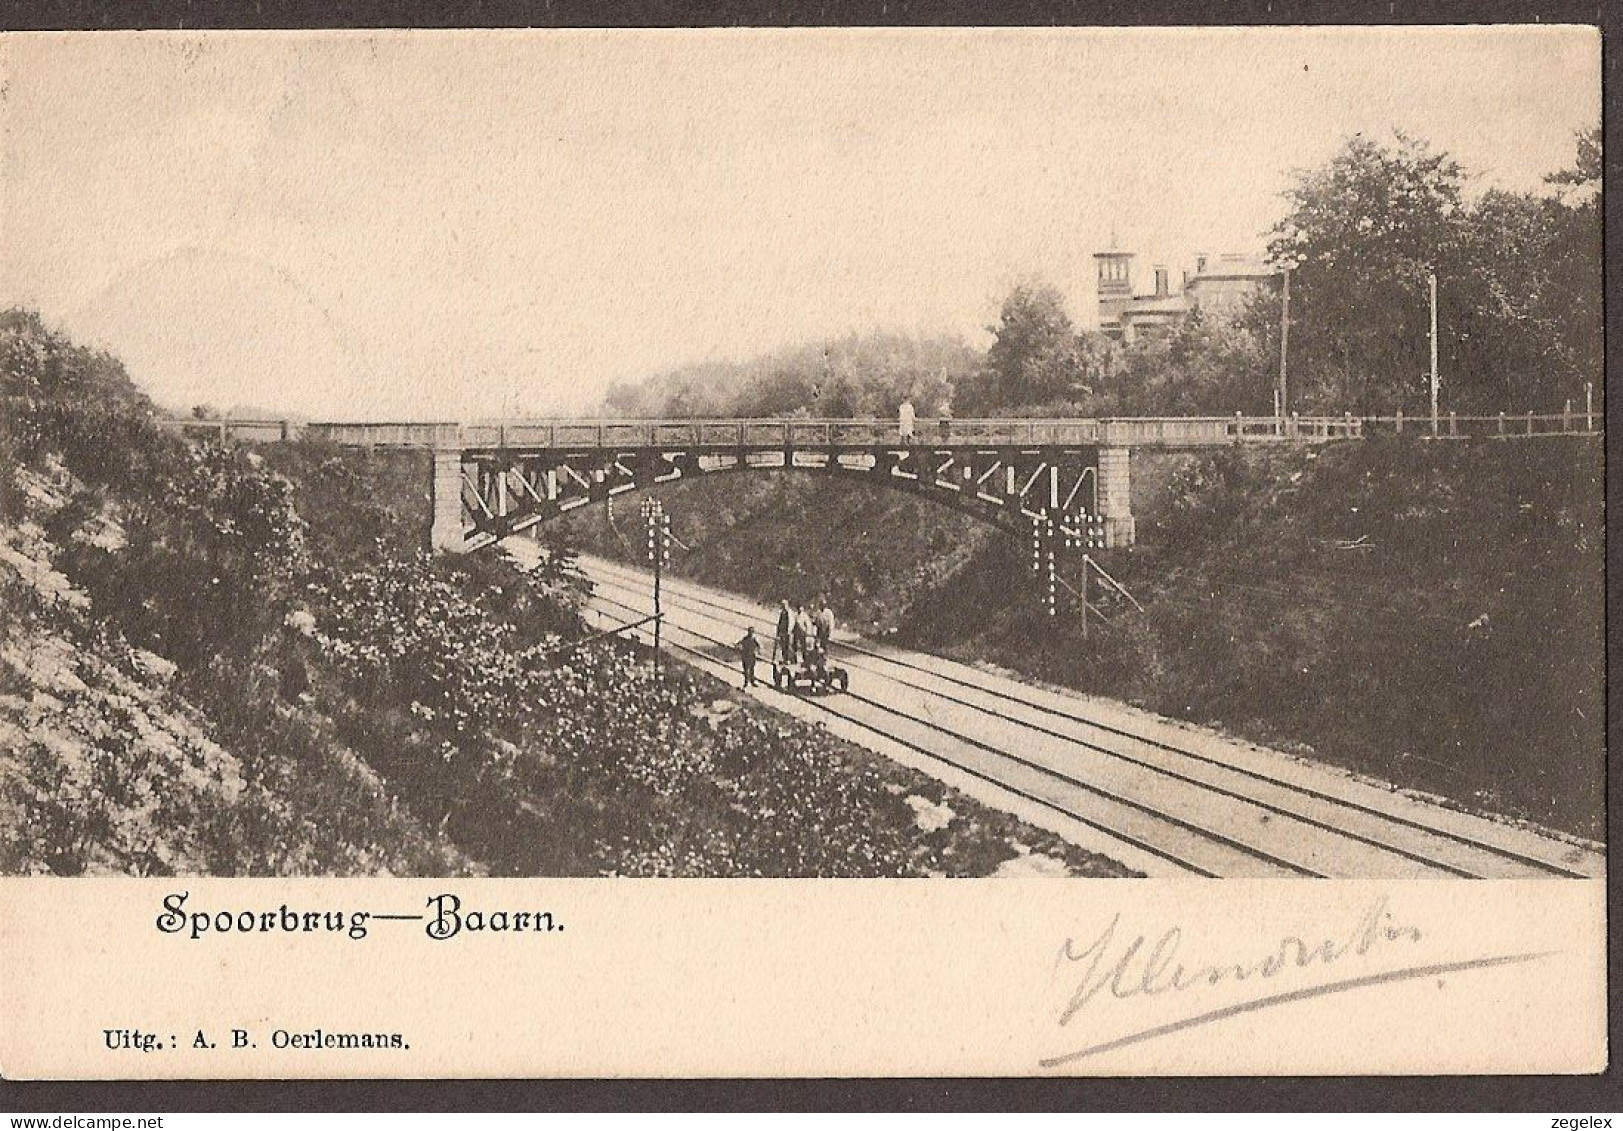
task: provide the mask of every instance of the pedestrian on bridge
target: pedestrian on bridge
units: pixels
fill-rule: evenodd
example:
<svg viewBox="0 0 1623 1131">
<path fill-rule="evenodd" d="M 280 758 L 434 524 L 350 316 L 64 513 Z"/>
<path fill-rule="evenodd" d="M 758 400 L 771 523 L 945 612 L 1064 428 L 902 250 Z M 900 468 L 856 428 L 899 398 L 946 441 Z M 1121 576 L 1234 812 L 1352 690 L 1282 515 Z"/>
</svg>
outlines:
<svg viewBox="0 0 1623 1131">
<path fill-rule="evenodd" d="M 900 440 L 904 444 L 911 444 L 914 438 L 916 418 L 914 407 L 910 399 L 904 398 L 899 407 L 898 418 L 898 427 Z"/>
<path fill-rule="evenodd" d="M 741 661 L 743 680 L 743 687 L 747 689 L 758 684 L 755 673 L 759 644 L 752 627 L 746 629 L 745 635 L 736 645 Z"/>
</svg>

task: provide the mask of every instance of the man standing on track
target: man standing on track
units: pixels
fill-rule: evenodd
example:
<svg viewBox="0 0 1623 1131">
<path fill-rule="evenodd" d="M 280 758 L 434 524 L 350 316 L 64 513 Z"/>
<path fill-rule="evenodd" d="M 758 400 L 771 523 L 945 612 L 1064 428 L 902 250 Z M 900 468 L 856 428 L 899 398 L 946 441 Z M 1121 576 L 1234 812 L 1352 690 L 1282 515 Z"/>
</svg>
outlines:
<svg viewBox="0 0 1623 1131">
<path fill-rule="evenodd" d="M 743 677 L 743 687 L 747 689 L 757 685 L 755 670 L 759 644 L 752 627 L 746 629 L 745 635 L 736 645 L 741 661 Z"/>
<path fill-rule="evenodd" d="M 809 645 L 815 630 L 811 616 L 804 604 L 797 604 L 793 629 L 793 644 L 796 658 L 802 662 L 806 659 Z"/>
<path fill-rule="evenodd" d="M 776 632 L 774 644 L 774 660 L 787 664 L 793 662 L 794 658 L 792 650 L 792 633 L 794 617 L 789 601 L 786 599 L 782 601 L 776 625 Z"/>
<path fill-rule="evenodd" d="M 825 597 L 818 600 L 814 618 L 815 633 L 818 650 L 826 654 L 830 643 L 834 626 L 834 615 Z"/>
</svg>

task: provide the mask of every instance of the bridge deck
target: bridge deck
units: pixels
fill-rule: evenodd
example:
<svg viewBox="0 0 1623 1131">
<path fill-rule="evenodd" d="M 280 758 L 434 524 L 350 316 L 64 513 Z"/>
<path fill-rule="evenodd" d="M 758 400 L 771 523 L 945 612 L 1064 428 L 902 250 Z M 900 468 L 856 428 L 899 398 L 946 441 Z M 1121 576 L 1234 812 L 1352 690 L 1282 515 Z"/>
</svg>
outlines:
<svg viewBox="0 0 1623 1131">
<path fill-rule="evenodd" d="M 458 423 L 293 422 L 273 420 L 169 420 L 164 425 L 178 432 L 254 441 L 279 441 L 304 435 L 350 446 L 430 449 L 631 450 L 635 449 L 760 450 L 806 448 L 864 450 L 902 443 L 895 420 L 861 419 L 677 419 L 655 420 L 544 419 Z M 1415 417 L 1253 417 L 1241 416 L 1140 418 L 918 419 L 912 442 L 939 448 L 1122 446 L 1136 448 L 1202 448 L 1236 444 L 1317 443 L 1389 433 L 1452 439 L 1594 434 L 1600 427 L 1598 414 L 1527 414 L 1519 415 Z"/>
</svg>

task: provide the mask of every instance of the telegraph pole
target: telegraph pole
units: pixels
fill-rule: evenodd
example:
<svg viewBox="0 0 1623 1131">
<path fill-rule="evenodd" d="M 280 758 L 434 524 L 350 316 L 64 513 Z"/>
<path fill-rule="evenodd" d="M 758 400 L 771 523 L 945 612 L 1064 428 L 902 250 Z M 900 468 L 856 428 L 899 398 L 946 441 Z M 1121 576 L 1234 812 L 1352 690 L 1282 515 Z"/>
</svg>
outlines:
<svg viewBox="0 0 1623 1131">
<path fill-rule="evenodd" d="M 1278 383 L 1276 398 L 1276 413 L 1280 420 L 1280 427 L 1283 432 L 1283 422 L 1288 413 L 1288 349 L 1291 269 L 1286 267 L 1283 274 L 1280 333 L 1280 349 Z"/>
<path fill-rule="evenodd" d="M 654 670 L 657 679 L 661 676 L 662 614 L 661 597 L 662 569 L 668 560 L 670 551 L 670 519 L 658 500 L 650 498 L 644 500 L 642 511 L 647 529 L 647 551 L 653 574 Z"/>
<path fill-rule="evenodd" d="M 1080 593 L 1082 624 L 1082 639 L 1087 640 L 1089 633 L 1089 601 L 1088 603 L 1090 562 L 1088 555 L 1084 551 Z"/>
<path fill-rule="evenodd" d="M 1051 512 L 1045 511 L 1032 518 L 1032 572 L 1046 580 L 1046 587 L 1042 594 L 1042 601 L 1045 612 L 1051 617 L 1057 616 L 1057 568 L 1055 548 L 1057 533 L 1056 524 Z"/>
<path fill-rule="evenodd" d="M 1050 513 L 1046 520 L 1046 568 L 1047 578 L 1046 609 L 1049 616 L 1054 618 L 1057 614 L 1057 570 L 1055 544 L 1056 525 L 1054 519 Z"/>
<path fill-rule="evenodd" d="M 1428 275 L 1429 292 L 1430 356 L 1429 384 L 1431 427 L 1433 437 L 1438 434 L 1439 420 L 1439 385 L 1437 329 L 1437 277 L 1434 269 Z"/>
</svg>

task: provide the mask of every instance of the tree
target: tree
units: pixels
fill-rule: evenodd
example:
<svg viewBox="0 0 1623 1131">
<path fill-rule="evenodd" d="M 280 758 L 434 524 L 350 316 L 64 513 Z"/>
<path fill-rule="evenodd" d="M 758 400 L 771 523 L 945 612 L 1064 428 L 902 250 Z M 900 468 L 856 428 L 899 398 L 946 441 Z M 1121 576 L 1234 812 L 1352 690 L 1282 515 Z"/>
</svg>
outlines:
<svg viewBox="0 0 1623 1131">
<path fill-rule="evenodd" d="M 960 384 L 955 399 L 964 411 L 984 411 L 1082 401 L 1096 391 L 1088 379 L 1099 374 L 1109 355 L 1096 345 L 1084 346 L 1064 308 L 1063 296 L 1051 285 L 1029 283 L 1016 286 L 1004 301 L 998 324 L 988 328 L 995 338 L 980 369 Z"/>
<path fill-rule="evenodd" d="M 1286 194 L 1291 210 L 1275 227 L 1269 254 L 1278 265 L 1293 268 L 1291 359 L 1293 407 L 1313 411 L 1390 412 L 1399 408 L 1415 408 L 1424 400 L 1429 349 L 1427 275 L 1437 269 L 1453 281 L 1460 251 L 1463 171 L 1453 159 L 1399 132 L 1390 146 L 1355 135 L 1325 167 L 1305 173 Z"/>
<path fill-rule="evenodd" d="M 1272 349 L 1240 320 L 1205 317 L 1197 310 L 1168 332 L 1142 338 L 1123 352 L 1120 370 L 1112 384 L 1112 411 L 1124 415 L 1224 415 L 1237 411 L 1255 414 L 1271 413 L 1272 379 L 1269 366 Z M 1270 292 L 1263 292 L 1258 306 L 1270 306 L 1275 300 Z"/>
<path fill-rule="evenodd" d="M 126 484 L 119 514 L 125 542 L 115 550 L 61 535 L 63 566 L 90 594 L 99 612 L 115 621 L 130 640 L 193 670 L 215 656 L 238 662 L 276 628 L 307 561 L 304 553 L 306 525 L 293 506 L 292 485 L 241 450 L 210 445 L 174 449 L 171 464 L 152 483 Z M 84 517 L 76 508 L 64 508 L 52 521 L 65 532 L 75 527 Z M 83 496 L 88 510 L 100 509 L 100 499 Z"/>
<path fill-rule="evenodd" d="M 611 414 L 642 417 L 687 416 L 777 417 L 794 415 L 824 417 L 893 416 L 902 400 L 910 399 L 921 416 L 937 415 L 948 408 L 955 386 L 980 363 L 976 352 L 955 336 L 917 337 L 891 332 L 847 335 L 784 350 L 743 362 L 699 364 L 657 375 L 636 384 L 617 386 L 606 396 L 605 407 Z"/>
<path fill-rule="evenodd" d="M 1559 197 L 1548 206 L 1552 217 L 1552 238 L 1544 263 L 1549 272 L 1543 294 L 1550 308 L 1549 319 L 1557 326 L 1555 343 L 1559 366 L 1563 369 L 1569 394 L 1576 397 L 1587 383 L 1600 392 L 1603 376 L 1603 341 L 1604 335 L 1602 219 L 1600 193 L 1602 172 L 1601 133 L 1599 125 L 1577 136 L 1574 167 L 1551 175 L 1547 180 L 1559 188 Z"/>
<path fill-rule="evenodd" d="M 1564 315 L 1552 290 L 1552 245 L 1559 206 L 1550 200 L 1495 190 L 1486 193 L 1462 223 L 1461 254 L 1446 285 L 1439 283 L 1439 345 L 1449 408 L 1486 413 L 1529 406 L 1553 407 L 1561 402 L 1563 387 L 1570 387 L 1570 363 L 1561 363 Z"/>
<path fill-rule="evenodd" d="M 47 327 L 36 312 L 13 307 L 0 313 L 0 397 L 10 402 L 0 417 L 0 462 L 30 463 L 52 452 L 68 469 L 92 485 L 152 483 L 179 441 L 164 434 L 155 423 L 156 410 L 148 397 L 131 381 L 119 359 L 105 352 L 88 350 Z"/>
<path fill-rule="evenodd" d="M 1577 195 L 1594 203 L 1594 193 L 1599 191 L 1603 169 L 1601 126 L 1597 125 L 1588 130 L 1579 132 L 1576 137 L 1576 154 L 1573 167 L 1551 174 L 1545 178 L 1547 183 L 1576 191 Z"/>
<path fill-rule="evenodd" d="M 1565 401 L 1581 402 L 1587 382 L 1599 383 L 1601 371 L 1601 270 L 1599 130 L 1579 135 L 1574 166 L 1545 178 L 1555 192 L 1543 195 L 1490 189 L 1469 203 L 1464 196 L 1465 174 L 1450 157 L 1400 133 L 1390 145 L 1355 136 L 1325 167 L 1305 173 L 1287 195 L 1292 209 L 1276 227 L 1270 250 L 1276 264 L 1293 267 L 1291 345 L 1292 407 L 1306 411 L 1381 413 L 1425 410 L 1430 349 L 1428 275 L 1436 274 L 1439 362 L 1445 407 L 1466 412 L 1558 410 Z M 1251 320 L 1253 333 L 1270 349 L 1278 349 L 1257 309 Z"/>
<path fill-rule="evenodd" d="M 1581 404 L 1586 382 L 1600 379 L 1602 326 L 1601 231 L 1598 197 L 1597 134 L 1580 134 L 1575 166 L 1544 178 L 1557 192 L 1541 194 L 1489 190 L 1460 218 L 1456 260 L 1439 289 L 1440 346 L 1450 407 L 1475 412 L 1532 409 L 1554 411 L 1569 401 Z"/>
</svg>

